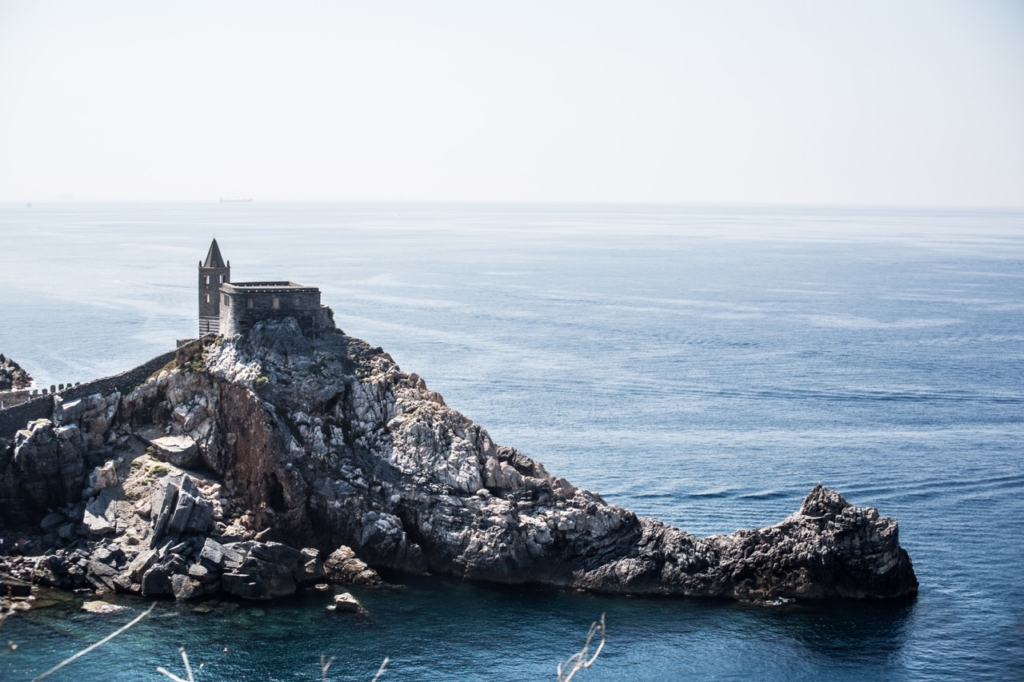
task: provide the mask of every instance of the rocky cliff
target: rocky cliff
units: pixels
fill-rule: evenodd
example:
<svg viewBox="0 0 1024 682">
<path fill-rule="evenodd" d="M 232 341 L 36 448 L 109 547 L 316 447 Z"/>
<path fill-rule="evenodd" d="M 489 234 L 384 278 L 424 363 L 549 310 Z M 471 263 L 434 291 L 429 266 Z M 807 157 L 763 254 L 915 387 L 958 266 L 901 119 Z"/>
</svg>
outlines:
<svg viewBox="0 0 1024 682">
<path fill-rule="evenodd" d="M 495 445 L 485 430 L 448 406 L 417 375 L 404 373 L 385 352 L 335 330 L 307 337 L 291 319 L 262 322 L 242 336 L 213 339 L 180 352 L 175 361 L 127 394 L 96 395 L 63 404 L 58 396 L 52 419 L 33 422 L 0 448 L 0 512 L 6 525 L 6 546 L 38 560 L 10 562 L 38 582 L 190 598 L 219 591 L 255 599 L 288 594 L 300 583 L 332 575 L 339 581 L 379 581 L 371 567 L 513 584 L 531 582 L 613 593 L 679 595 L 745 599 L 848 597 L 890 598 L 916 594 L 917 584 L 908 554 L 899 545 L 897 523 L 871 508 L 854 508 L 837 493 L 821 486 L 812 490 L 798 511 L 774 526 L 703 539 L 605 502 L 598 494 L 577 488 L 513 448 Z"/>
</svg>

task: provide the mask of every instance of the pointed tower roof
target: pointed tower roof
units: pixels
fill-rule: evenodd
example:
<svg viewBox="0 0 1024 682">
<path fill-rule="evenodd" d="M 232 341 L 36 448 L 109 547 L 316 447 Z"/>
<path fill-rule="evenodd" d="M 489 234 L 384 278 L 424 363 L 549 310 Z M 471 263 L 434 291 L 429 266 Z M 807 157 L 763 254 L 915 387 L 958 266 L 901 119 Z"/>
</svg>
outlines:
<svg viewBox="0 0 1024 682">
<path fill-rule="evenodd" d="M 216 239 L 214 238 L 211 244 L 207 255 L 203 265 L 204 268 L 225 268 L 226 266 L 219 249 Z"/>
</svg>

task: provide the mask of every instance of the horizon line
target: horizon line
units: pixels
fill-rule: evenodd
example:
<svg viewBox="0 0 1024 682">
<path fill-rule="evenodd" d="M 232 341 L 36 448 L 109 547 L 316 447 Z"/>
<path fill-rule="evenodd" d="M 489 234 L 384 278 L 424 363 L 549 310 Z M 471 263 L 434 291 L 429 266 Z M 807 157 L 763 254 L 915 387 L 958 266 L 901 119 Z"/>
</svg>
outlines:
<svg viewBox="0 0 1024 682">
<path fill-rule="evenodd" d="M 418 205 L 441 206 L 592 206 L 610 207 L 621 206 L 708 208 L 884 210 L 897 211 L 975 211 L 1024 212 L 1024 204 L 932 204 L 908 203 L 783 202 L 725 201 L 617 200 L 586 200 L 470 199 L 278 199 L 235 201 L 222 201 L 218 198 L 198 199 L 0 199 L 0 206 L 111 205 L 202 205 L 241 204 L 246 207 L 254 205 L 302 205 L 401 206 Z M 235 205 L 235 210 L 243 210 Z"/>
</svg>

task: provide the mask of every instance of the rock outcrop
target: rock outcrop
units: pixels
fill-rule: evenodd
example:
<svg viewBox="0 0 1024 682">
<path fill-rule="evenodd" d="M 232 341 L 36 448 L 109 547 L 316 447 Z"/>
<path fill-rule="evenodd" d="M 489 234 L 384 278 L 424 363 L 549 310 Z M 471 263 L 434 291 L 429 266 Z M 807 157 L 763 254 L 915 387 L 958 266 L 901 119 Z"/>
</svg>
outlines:
<svg viewBox="0 0 1024 682">
<path fill-rule="evenodd" d="M 819 486 L 809 493 L 800 510 L 775 526 L 703 539 L 605 502 L 599 495 L 576 487 L 517 450 L 493 443 L 485 430 L 451 408 L 416 375 L 403 373 L 385 352 L 335 330 L 307 337 L 292 319 L 260 322 L 244 335 L 214 340 L 194 357 L 183 357 L 126 395 L 95 396 L 57 406 L 52 420 L 35 421 L 8 443 L 0 460 L 0 515 L 10 528 L 35 525 L 38 535 L 16 551 L 41 556 L 30 572 L 37 583 L 192 598 L 219 592 L 256 599 L 292 594 L 303 583 L 381 584 L 374 567 L 512 584 L 533 582 L 610 593 L 702 596 L 755 600 L 834 597 L 887 598 L 916 594 L 917 584 L 908 554 L 899 545 L 897 523 L 871 508 L 854 508 L 835 492 Z"/>
<path fill-rule="evenodd" d="M 6 391 L 20 389 L 29 387 L 32 383 L 32 377 L 22 367 L 12 360 L 0 353 L 0 391 Z"/>
</svg>

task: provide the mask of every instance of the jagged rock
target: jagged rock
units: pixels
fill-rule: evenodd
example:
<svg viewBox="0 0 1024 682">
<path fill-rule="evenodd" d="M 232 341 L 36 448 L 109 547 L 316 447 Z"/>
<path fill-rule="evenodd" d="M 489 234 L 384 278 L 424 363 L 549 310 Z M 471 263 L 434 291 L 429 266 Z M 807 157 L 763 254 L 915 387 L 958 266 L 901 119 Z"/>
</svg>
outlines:
<svg viewBox="0 0 1024 682">
<path fill-rule="evenodd" d="M 104 489 L 114 487 L 120 484 L 116 468 L 116 464 L 112 461 L 108 461 L 103 466 L 95 468 L 90 474 L 88 486 L 94 493 Z"/>
<path fill-rule="evenodd" d="M 97 589 L 103 590 L 116 591 L 116 586 L 114 580 L 118 574 L 117 570 L 110 566 L 98 561 L 89 561 L 86 566 L 86 578 Z"/>
<path fill-rule="evenodd" d="M 82 442 L 77 429 L 55 431 L 50 420 L 43 419 L 31 422 L 14 436 L 13 456 L 6 462 L 0 457 L 0 516 L 6 517 L 12 525 L 34 525 L 51 509 L 58 509 L 80 498 L 83 486 L 85 469 Z"/>
<path fill-rule="evenodd" d="M 125 573 L 119 573 L 114 579 L 115 586 L 119 592 L 138 594 L 141 592 L 141 585 L 133 580 Z"/>
<path fill-rule="evenodd" d="M 272 563 L 250 556 L 239 568 L 222 574 L 222 587 L 224 591 L 243 598 L 256 600 L 287 596 L 295 593 L 297 588 L 292 569 L 288 566 Z"/>
<path fill-rule="evenodd" d="M 207 537 L 199 555 L 200 560 L 207 564 L 210 568 L 222 568 L 224 564 L 224 550 L 221 544 Z M 238 563 L 241 564 L 241 557 L 238 557 Z"/>
<path fill-rule="evenodd" d="M 219 580 L 219 570 L 207 567 L 204 563 L 196 563 L 190 565 L 188 569 L 188 575 L 204 585 L 215 582 Z"/>
<path fill-rule="evenodd" d="M 144 596 L 156 596 L 173 594 L 173 589 L 168 569 L 161 565 L 155 565 L 146 571 L 142 577 L 141 586 L 141 591 Z"/>
<path fill-rule="evenodd" d="M 106 546 L 100 546 L 94 549 L 91 554 L 91 559 L 107 564 L 114 565 L 118 565 L 122 563 L 125 555 L 121 548 L 114 544 Z"/>
<path fill-rule="evenodd" d="M 187 490 L 184 484 L 179 488 L 176 502 L 167 524 L 167 532 L 177 534 L 183 533 L 189 525 L 189 520 L 196 502 L 196 497 L 191 490 Z M 186 477 L 184 480 L 191 480 Z"/>
<path fill-rule="evenodd" d="M 156 457 L 179 467 L 188 468 L 194 466 L 199 460 L 199 452 L 197 444 L 189 435 L 179 435 L 177 436 L 168 436 L 156 438 L 150 441 L 155 451 Z"/>
<path fill-rule="evenodd" d="M 326 574 L 323 563 L 319 557 L 319 552 L 312 548 L 306 548 L 301 551 L 302 559 L 294 574 L 296 582 L 300 584 L 314 582 L 325 578 Z"/>
<path fill-rule="evenodd" d="M 198 597 L 203 595 L 203 588 L 201 583 L 197 580 L 187 575 L 175 574 L 171 579 L 172 589 L 175 599 L 179 601 L 183 601 Z"/>
<path fill-rule="evenodd" d="M 249 551 L 250 543 L 228 543 L 221 545 L 222 559 L 222 568 L 231 569 L 240 567 Z"/>
<path fill-rule="evenodd" d="M 150 514 L 153 526 L 153 533 L 150 547 L 156 547 L 166 534 L 202 533 L 207 531 L 212 521 L 213 511 L 213 504 L 202 495 L 190 476 L 185 475 L 178 479 L 170 476 L 158 486 L 152 497 Z"/>
<path fill-rule="evenodd" d="M 32 581 L 39 584 L 52 587 L 61 587 L 67 582 L 68 568 L 63 556 L 59 554 L 54 554 L 46 557 L 35 566 L 32 575 Z"/>
<path fill-rule="evenodd" d="M 267 562 L 282 565 L 291 568 L 296 566 L 300 566 L 304 563 L 305 559 L 301 551 L 280 543 L 272 542 L 254 544 L 249 555 Z"/>
<path fill-rule="evenodd" d="M 61 514 L 57 512 L 51 512 L 44 517 L 40 523 L 40 527 L 44 532 L 48 532 L 58 529 L 65 521 L 65 517 Z"/>
<path fill-rule="evenodd" d="M 82 524 L 83 528 L 90 537 L 97 538 L 113 534 L 116 530 L 114 508 L 114 503 L 117 493 L 111 489 L 105 489 L 89 502 L 84 511 Z"/>
<path fill-rule="evenodd" d="M 31 386 L 32 380 L 31 376 L 17 363 L 0 353 L 0 391 L 14 390 L 24 388 Z"/>
<path fill-rule="evenodd" d="M 27 582 L 6 574 L 0 572 L 0 592 L 3 596 L 26 597 L 31 594 L 31 583 Z"/>
<path fill-rule="evenodd" d="M 66 401 L 63 396 L 58 395 L 54 397 L 53 421 L 58 426 L 63 426 L 75 423 L 91 405 L 89 398 L 83 398 Z M 90 396 L 91 399 L 96 396 Z"/>
<path fill-rule="evenodd" d="M 342 585 L 379 586 L 384 583 L 378 574 L 365 563 L 356 557 L 354 552 L 349 547 L 343 546 L 333 552 L 324 563 L 324 570 L 328 578 L 332 583 Z"/>
<path fill-rule="evenodd" d="M 153 526 L 151 547 L 156 547 L 158 542 L 163 539 L 177 497 L 178 486 L 170 477 L 166 477 L 156 488 L 152 496 L 150 514 Z"/>
<path fill-rule="evenodd" d="M 87 508 L 84 514 L 82 524 L 84 528 L 90 536 L 97 537 L 105 536 L 115 532 L 115 526 L 110 523 L 103 515 L 98 515 Z"/>
<path fill-rule="evenodd" d="M 144 550 L 135 557 L 128 566 L 127 573 L 134 582 L 141 582 L 145 573 L 158 561 L 159 557 L 157 550 Z"/>
</svg>

